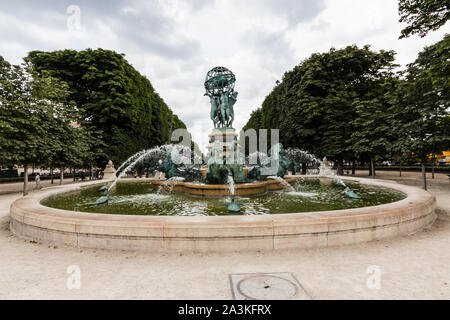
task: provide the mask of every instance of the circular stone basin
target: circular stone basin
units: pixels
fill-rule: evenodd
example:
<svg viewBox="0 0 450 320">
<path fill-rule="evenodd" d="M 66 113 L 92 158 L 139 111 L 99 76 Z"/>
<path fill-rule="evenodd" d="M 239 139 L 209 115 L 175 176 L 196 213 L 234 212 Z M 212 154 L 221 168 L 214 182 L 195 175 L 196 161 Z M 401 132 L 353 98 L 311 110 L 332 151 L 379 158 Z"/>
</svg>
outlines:
<svg viewBox="0 0 450 320">
<path fill-rule="evenodd" d="M 133 191 L 131 195 L 121 194 L 120 187 L 128 183 L 118 184 L 117 195 L 111 192 L 112 199 L 111 208 L 120 209 L 120 197 L 142 197 L 145 201 L 132 201 L 127 204 L 128 212 L 102 213 L 90 213 L 84 202 L 90 199 L 81 195 L 98 189 L 104 182 L 94 182 L 48 188 L 19 199 L 12 203 L 10 228 L 13 233 L 23 238 L 78 247 L 154 251 L 180 251 L 184 250 L 205 252 L 218 251 L 267 250 L 341 245 L 388 238 L 411 233 L 431 224 L 435 219 L 435 197 L 422 189 L 384 181 L 350 177 L 343 180 L 363 199 L 359 200 L 345 199 L 332 186 L 324 186 L 307 180 L 311 178 L 329 185 L 332 180 L 309 176 L 295 188 L 305 194 L 270 193 L 260 197 L 239 199 L 244 215 L 221 215 L 216 206 L 204 201 L 214 201 L 226 202 L 226 200 L 195 198 L 169 194 L 169 199 L 150 216 L 148 211 L 139 213 L 139 208 L 135 208 L 129 203 L 141 203 L 148 208 L 148 201 L 156 201 L 159 195 L 150 192 L 151 196 Z M 63 199 L 60 205 L 70 205 L 69 198 L 78 196 L 81 207 L 71 207 L 67 210 L 45 206 Z M 329 205 L 324 200 L 314 207 L 314 197 L 320 200 L 320 192 L 323 188 L 329 198 Z M 200 208 L 209 216 L 182 216 L 179 212 L 194 212 Z M 181 200 L 185 208 L 174 210 L 172 215 L 160 215 L 167 208 L 177 208 Z M 95 208 L 95 212 L 104 212 L 100 206 Z M 254 212 L 245 212 L 245 208 L 253 208 Z M 100 196 L 96 190 L 94 200 Z M 118 199 L 117 206 L 112 203 Z M 332 200 L 339 195 L 338 201 Z"/>
<path fill-rule="evenodd" d="M 110 193 L 110 201 L 106 204 L 94 206 L 92 205 L 100 195 L 98 185 L 85 187 L 78 190 L 56 195 L 45 199 L 40 203 L 46 206 L 66 210 L 99 213 L 134 215 L 196 216 L 203 215 L 213 216 L 220 215 L 256 215 L 322 211 L 354 208 L 371 206 L 394 202 L 406 198 L 405 194 L 395 190 L 373 186 L 362 185 L 354 182 L 346 183 L 354 192 L 359 195 L 361 199 L 353 199 L 343 196 L 343 187 L 334 185 L 330 179 L 305 179 L 301 178 L 292 183 L 293 190 L 266 192 L 263 196 L 249 197 L 237 197 L 236 201 L 241 204 L 241 212 L 229 212 L 224 204 L 230 201 L 229 197 L 211 198 L 183 194 L 183 191 L 166 191 L 159 185 L 155 185 L 152 181 L 138 182 L 133 180 L 118 184 Z"/>
</svg>

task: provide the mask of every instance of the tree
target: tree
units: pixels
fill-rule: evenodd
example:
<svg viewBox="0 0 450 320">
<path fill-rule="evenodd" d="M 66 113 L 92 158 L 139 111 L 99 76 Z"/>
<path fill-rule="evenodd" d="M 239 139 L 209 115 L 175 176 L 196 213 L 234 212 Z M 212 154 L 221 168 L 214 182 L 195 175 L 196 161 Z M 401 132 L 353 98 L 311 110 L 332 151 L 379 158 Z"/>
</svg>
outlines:
<svg viewBox="0 0 450 320">
<path fill-rule="evenodd" d="M 403 29 L 399 38 L 405 38 L 418 33 L 420 37 L 424 37 L 429 31 L 436 30 L 445 24 L 450 19 L 450 1 L 446 0 L 399 0 L 399 4 L 398 9 L 400 17 L 400 22 L 405 22 L 409 25 Z"/>
<path fill-rule="evenodd" d="M 329 159 L 338 162 L 338 173 L 343 174 L 343 161 L 354 157 L 351 137 L 354 130 L 354 121 L 358 115 L 355 100 L 366 101 L 369 93 L 373 88 L 373 82 L 382 81 L 394 66 L 394 51 L 385 51 L 373 52 L 368 45 L 361 48 L 353 45 L 339 50 L 332 48 L 329 52 L 313 54 L 290 71 L 285 73 L 282 80 L 265 99 L 261 108 L 261 127 L 266 128 L 278 128 L 280 132 L 280 140 L 285 147 L 299 147 L 321 157 L 325 156 Z"/>
<path fill-rule="evenodd" d="M 402 108 L 397 111 L 402 113 L 404 137 L 402 141 L 419 160 L 422 164 L 423 188 L 427 189 L 425 165 L 428 160 L 430 154 L 435 154 L 450 148 L 449 108 L 450 102 L 450 83 L 448 76 L 450 69 L 450 35 L 446 35 L 444 39 L 433 45 L 425 48 L 414 62 L 408 65 L 406 73 L 406 80 L 399 88 L 399 92 Z"/>
<path fill-rule="evenodd" d="M 244 132 L 245 131 L 249 129 L 255 129 L 256 131 L 262 128 L 262 113 L 261 108 L 255 109 L 257 110 L 252 111 L 249 119 L 245 126 L 243 128 Z"/>
<path fill-rule="evenodd" d="M 130 156 L 140 150 L 167 143 L 173 130 L 177 128 L 185 128 L 184 124 L 170 109 L 156 92 L 148 79 L 143 76 L 126 61 L 123 54 L 119 54 L 113 51 L 100 49 L 94 50 L 89 49 L 81 51 L 67 50 L 49 52 L 31 51 L 26 59 L 32 62 L 36 70 L 41 73 L 47 71 L 53 76 L 67 83 L 70 89 L 69 99 L 75 101 L 78 112 L 77 120 L 82 126 L 90 130 L 102 132 L 102 140 L 105 145 L 104 158 L 99 159 L 97 164 L 103 166 L 109 158 L 115 163 L 121 163 Z"/>
<path fill-rule="evenodd" d="M 354 104 L 356 111 L 356 117 L 353 122 L 354 131 L 352 132 L 350 141 L 356 157 L 360 158 L 368 158 L 370 161 L 370 175 L 375 176 L 375 161 L 381 159 L 389 154 L 395 142 L 395 130 L 392 130 L 392 125 L 394 121 L 394 112 L 395 105 L 391 104 L 392 100 L 391 96 L 395 91 L 395 89 L 398 84 L 398 79 L 391 74 L 387 74 L 386 76 L 377 81 L 373 81 L 370 89 L 367 93 L 365 97 L 355 99 Z"/>
<path fill-rule="evenodd" d="M 12 66 L 1 57 L 0 62 L 0 77 L 1 81 L 0 92 L 0 124 L 2 128 L 0 135 L 0 163 L 12 165 L 19 164 L 24 166 L 24 195 L 28 194 L 28 165 L 37 165 L 45 163 L 52 154 L 53 146 L 61 146 L 61 136 L 57 133 L 68 125 L 67 121 L 73 113 L 73 106 L 67 99 L 69 93 L 67 84 L 61 82 L 45 73 L 39 75 L 33 71 L 32 66 L 28 63 Z M 64 143 L 73 144 L 73 139 Z"/>
</svg>

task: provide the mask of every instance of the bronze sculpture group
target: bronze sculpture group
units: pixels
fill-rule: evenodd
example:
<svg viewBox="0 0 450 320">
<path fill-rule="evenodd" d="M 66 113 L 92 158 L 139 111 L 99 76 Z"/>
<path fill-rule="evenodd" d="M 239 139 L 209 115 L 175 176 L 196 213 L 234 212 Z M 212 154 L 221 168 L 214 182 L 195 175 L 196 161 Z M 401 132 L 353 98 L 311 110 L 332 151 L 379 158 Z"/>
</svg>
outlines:
<svg viewBox="0 0 450 320">
<path fill-rule="evenodd" d="M 231 128 L 234 120 L 234 111 L 233 107 L 237 99 L 238 92 L 234 91 L 235 77 L 231 71 L 224 67 L 215 67 L 207 73 L 206 79 L 204 84 L 206 91 L 204 95 L 209 97 L 210 99 L 211 108 L 210 117 L 214 124 L 214 128 Z"/>
</svg>

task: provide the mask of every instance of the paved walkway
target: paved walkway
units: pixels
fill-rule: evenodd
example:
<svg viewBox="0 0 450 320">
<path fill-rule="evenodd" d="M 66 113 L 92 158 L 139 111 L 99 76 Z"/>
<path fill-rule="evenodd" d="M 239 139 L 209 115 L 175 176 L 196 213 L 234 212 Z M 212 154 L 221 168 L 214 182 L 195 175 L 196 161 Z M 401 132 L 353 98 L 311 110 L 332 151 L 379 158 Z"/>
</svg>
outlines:
<svg viewBox="0 0 450 320">
<path fill-rule="evenodd" d="M 0 183 L 0 195 L 5 194 L 7 194 L 23 192 L 23 182 L 16 182 L 14 183 Z M 41 186 L 42 188 L 46 187 L 55 186 L 59 185 L 60 180 L 59 179 L 54 179 L 54 183 L 52 186 L 51 181 L 52 180 L 41 180 Z M 35 179 L 30 179 L 28 184 L 29 192 L 37 191 L 36 190 L 36 184 L 34 180 Z M 81 183 L 81 181 L 73 181 L 73 178 L 66 178 L 68 179 L 64 179 L 64 184 Z M 85 180 L 89 182 L 89 179 Z"/>
<path fill-rule="evenodd" d="M 80 249 L 47 245 L 23 240 L 12 235 L 9 230 L 9 206 L 20 194 L 0 195 L 0 299 L 188 299 L 232 299 L 228 274 L 234 273 L 281 272 L 292 272 L 313 299 L 450 299 L 450 182 L 446 176 L 438 174 L 435 180 L 430 180 L 430 190 L 437 196 L 439 204 L 439 218 L 432 226 L 421 232 L 393 239 L 349 246 L 270 252 L 244 252 L 224 254 L 151 253 Z M 378 173 L 377 179 L 392 179 L 401 183 L 420 185 L 419 173 L 405 173 L 403 178 L 397 178 L 393 172 Z M 66 268 L 71 265 L 78 265 L 81 271 L 81 288 L 69 290 L 66 285 L 69 275 Z M 366 273 L 369 266 L 377 266 L 381 272 L 381 289 L 369 289 L 366 284 L 370 274 Z M 356 172 L 363 177 L 368 175 L 364 172 Z"/>
</svg>

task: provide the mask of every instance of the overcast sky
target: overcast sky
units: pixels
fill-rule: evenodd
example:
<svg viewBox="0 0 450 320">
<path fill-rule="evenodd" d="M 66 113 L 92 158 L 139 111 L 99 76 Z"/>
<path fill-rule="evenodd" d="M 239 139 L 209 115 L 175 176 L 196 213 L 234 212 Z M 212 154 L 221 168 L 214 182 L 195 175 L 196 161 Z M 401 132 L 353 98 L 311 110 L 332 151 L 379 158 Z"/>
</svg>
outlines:
<svg viewBox="0 0 450 320">
<path fill-rule="evenodd" d="M 209 118 L 209 99 L 203 96 L 204 90 L 203 83 L 207 71 L 216 66 L 225 66 L 235 73 L 237 79 L 235 89 L 239 94 L 235 107 L 235 128 L 239 131 L 248 119 L 250 112 L 258 107 L 287 70 L 292 68 L 313 53 L 327 51 L 332 47 L 339 48 L 353 44 L 360 46 L 370 44 L 373 49 L 396 50 L 398 63 L 403 66 L 414 60 L 423 47 L 441 40 L 445 33 L 450 33 L 449 24 L 423 38 L 413 36 L 407 39 L 397 40 L 403 26 L 398 23 L 397 0 L 212 0 L 108 1 L 42 0 L 38 1 L 0 0 L 0 54 L 11 63 L 20 63 L 29 50 L 45 50 L 99 48 L 109 49 L 126 54 L 126 59 L 141 73 L 148 77 L 156 90 L 177 115 L 186 123 L 195 140 L 203 150 L 207 143 L 207 136 L 213 128 L 212 122 Z"/>
</svg>

